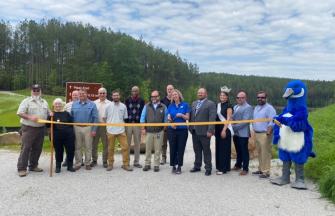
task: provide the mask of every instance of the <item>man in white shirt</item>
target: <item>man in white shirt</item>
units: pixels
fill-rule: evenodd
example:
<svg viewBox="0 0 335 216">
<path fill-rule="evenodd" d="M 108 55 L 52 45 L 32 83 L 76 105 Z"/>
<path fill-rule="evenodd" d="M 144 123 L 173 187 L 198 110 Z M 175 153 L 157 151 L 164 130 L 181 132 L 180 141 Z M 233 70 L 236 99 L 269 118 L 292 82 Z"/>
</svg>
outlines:
<svg viewBox="0 0 335 216">
<path fill-rule="evenodd" d="M 92 147 L 92 158 L 91 167 L 93 167 L 97 165 L 98 155 L 98 149 L 99 142 L 100 138 L 103 145 L 102 160 L 104 168 L 108 168 L 107 167 L 108 147 L 106 126 L 98 126 L 97 129 L 96 135 L 93 140 Z M 99 98 L 93 102 L 97 105 L 99 119 L 99 123 L 104 123 L 105 112 L 106 108 L 110 103 L 111 105 L 111 101 L 107 99 L 107 90 L 104 88 L 100 88 L 98 91 Z"/>
<path fill-rule="evenodd" d="M 109 143 L 108 150 L 108 164 L 107 171 L 111 171 L 113 169 L 114 157 L 114 150 L 115 144 L 116 138 L 121 146 L 123 162 L 122 168 L 127 171 L 132 171 L 132 169 L 129 165 L 129 148 L 126 135 L 124 126 L 107 126 L 107 135 Z M 120 100 L 120 95 L 119 91 L 115 90 L 112 93 L 112 97 L 113 101 L 106 107 L 105 114 L 105 119 L 107 123 L 124 123 L 128 116 L 127 109 L 125 105 Z"/>
<path fill-rule="evenodd" d="M 64 109 L 66 111 L 70 113 L 71 113 L 72 106 L 73 102 L 77 101 L 78 99 L 79 101 L 79 92 L 78 90 L 74 90 L 71 94 L 71 101 L 65 104 Z"/>
</svg>

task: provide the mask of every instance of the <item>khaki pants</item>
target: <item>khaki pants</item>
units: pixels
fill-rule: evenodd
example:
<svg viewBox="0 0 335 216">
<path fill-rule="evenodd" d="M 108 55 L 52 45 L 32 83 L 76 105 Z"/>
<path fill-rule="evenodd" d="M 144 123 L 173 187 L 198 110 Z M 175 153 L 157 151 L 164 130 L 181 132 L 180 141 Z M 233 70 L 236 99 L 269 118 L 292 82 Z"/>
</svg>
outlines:
<svg viewBox="0 0 335 216">
<path fill-rule="evenodd" d="M 104 126 L 100 126 L 98 127 L 97 128 L 96 135 L 93 139 L 92 148 L 92 161 L 93 161 L 97 162 L 98 158 L 98 149 L 99 141 L 101 138 L 101 141 L 103 145 L 102 160 L 103 164 L 107 164 L 108 150 L 107 134 L 106 127 Z"/>
<path fill-rule="evenodd" d="M 146 166 L 151 165 L 152 148 L 153 149 L 154 147 L 154 166 L 159 166 L 160 164 L 160 158 L 162 146 L 164 131 L 160 131 L 162 132 L 152 133 L 147 132 L 146 137 L 146 155 L 145 164 Z"/>
<path fill-rule="evenodd" d="M 126 127 L 126 132 L 128 145 L 129 149 L 130 149 L 132 138 L 133 136 L 134 144 L 134 165 L 139 164 L 140 155 L 140 151 L 141 135 L 141 129 L 140 127 L 130 126 L 128 127 Z"/>
<path fill-rule="evenodd" d="M 259 165 L 258 169 L 264 173 L 266 173 L 270 174 L 271 163 L 272 153 L 272 135 L 268 135 L 264 132 L 265 133 L 255 133 L 256 148 L 258 152 Z"/>
<path fill-rule="evenodd" d="M 119 142 L 121 146 L 121 149 L 123 161 L 123 165 L 125 166 L 129 166 L 129 154 L 128 145 L 126 140 L 127 138 L 125 133 L 117 134 L 111 134 L 107 133 L 109 143 L 108 146 L 108 165 L 113 165 L 114 161 L 114 156 L 115 142 L 116 138 Z"/>
<path fill-rule="evenodd" d="M 92 142 L 93 138 L 91 135 L 91 127 L 89 126 L 86 127 L 74 126 L 75 136 L 75 166 L 80 166 L 81 164 L 82 158 L 83 156 L 82 151 L 84 151 L 85 159 L 85 165 L 90 165 L 90 163 L 92 155 Z"/>
</svg>

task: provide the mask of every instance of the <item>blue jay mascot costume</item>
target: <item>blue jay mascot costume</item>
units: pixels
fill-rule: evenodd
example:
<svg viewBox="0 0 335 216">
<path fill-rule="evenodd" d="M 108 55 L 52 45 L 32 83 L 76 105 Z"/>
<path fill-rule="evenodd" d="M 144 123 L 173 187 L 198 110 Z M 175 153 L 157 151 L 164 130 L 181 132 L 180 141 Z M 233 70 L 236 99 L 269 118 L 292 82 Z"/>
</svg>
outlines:
<svg viewBox="0 0 335 216">
<path fill-rule="evenodd" d="M 308 111 L 306 103 L 307 91 L 305 84 L 299 80 L 293 80 L 288 83 L 283 96 L 287 101 L 287 105 L 279 116 L 275 117 L 274 120 L 275 121 L 273 143 L 278 145 L 279 157 L 283 162 L 282 176 L 271 180 L 271 183 L 282 186 L 280 185 L 290 184 L 290 170 L 292 162 L 295 164 L 295 173 L 296 177 L 295 182 L 291 184 L 291 188 L 302 189 L 307 189 L 304 180 L 304 165 L 309 157 L 315 157 L 315 155 L 312 151 L 313 143 L 313 129 L 308 122 Z"/>
</svg>

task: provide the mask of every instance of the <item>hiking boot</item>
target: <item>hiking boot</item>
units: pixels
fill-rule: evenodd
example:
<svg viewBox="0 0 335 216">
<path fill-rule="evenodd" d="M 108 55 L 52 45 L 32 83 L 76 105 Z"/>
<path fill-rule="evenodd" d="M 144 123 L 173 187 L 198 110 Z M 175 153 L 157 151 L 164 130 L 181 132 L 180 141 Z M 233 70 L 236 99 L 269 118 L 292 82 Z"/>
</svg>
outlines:
<svg viewBox="0 0 335 216">
<path fill-rule="evenodd" d="M 27 171 L 25 170 L 22 170 L 18 171 L 18 173 L 19 177 L 23 177 L 27 176 Z"/>
<path fill-rule="evenodd" d="M 36 172 L 43 172 L 43 169 L 39 168 L 40 167 L 37 167 L 33 168 L 29 168 L 29 171 Z"/>
<path fill-rule="evenodd" d="M 121 168 L 127 171 L 133 171 L 133 169 L 128 165 L 122 165 L 122 167 Z"/>
</svg>

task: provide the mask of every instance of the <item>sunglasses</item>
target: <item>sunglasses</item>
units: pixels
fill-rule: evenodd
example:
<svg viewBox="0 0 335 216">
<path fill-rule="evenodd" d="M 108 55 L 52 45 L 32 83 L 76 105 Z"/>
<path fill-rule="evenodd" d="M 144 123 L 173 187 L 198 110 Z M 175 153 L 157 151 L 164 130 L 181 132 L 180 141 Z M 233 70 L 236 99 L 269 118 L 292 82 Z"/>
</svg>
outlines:
<svg viewBox="0 0 335 216">
<path fill-rule="evenodd" d="M 151 96 L 151 98 L 155 98 L 160 97 L 158 95 L 156 96 Z"/>
<path fill-rule="evenodd" d="M 31 91 L 36 92 L 40 92 L 40 89 L 34 89 Z"/>
<path fill-rule="evenodd" d="M 107 94 L 105 92 L 101 92 L 98 94 Z"/>
<path fill-rule="evenodd" d="M 236 99 L 244 99 L 246 97 L 236 97 Z"/>
<path fill-rule="evenodd" d="M 257 99 L 265 99 L 267 97 L 257 97 Z"/>
</svg>

